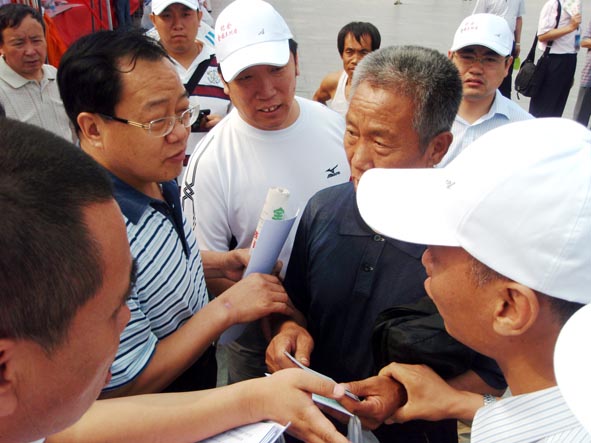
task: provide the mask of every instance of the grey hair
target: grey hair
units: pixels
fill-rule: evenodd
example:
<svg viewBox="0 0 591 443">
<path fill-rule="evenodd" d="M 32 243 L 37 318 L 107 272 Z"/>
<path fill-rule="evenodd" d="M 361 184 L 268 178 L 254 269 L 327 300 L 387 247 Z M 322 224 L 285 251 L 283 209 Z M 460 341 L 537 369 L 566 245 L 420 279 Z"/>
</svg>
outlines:
<svg viewBox="0 0 591 443">
<path fill-rule="evenodd" d="M 421 149 L 425 150 L 432 139 L 439 134 L 450 130 L 462 98 L 462 84 L 458 70 L 455 66 L 447 57 L 435 50 L 418 46 L 390 46 L 375 51 L 367 55 L 356 68 L 353 76 L 351 97 L 355 92 L 356 88 L 362 83 L 366 82 L 371 86 L 399 93 L 411 99 L 415 106 L 415 114 L 413 118 L 413 127 L 418 134 Z"/>
</svg>

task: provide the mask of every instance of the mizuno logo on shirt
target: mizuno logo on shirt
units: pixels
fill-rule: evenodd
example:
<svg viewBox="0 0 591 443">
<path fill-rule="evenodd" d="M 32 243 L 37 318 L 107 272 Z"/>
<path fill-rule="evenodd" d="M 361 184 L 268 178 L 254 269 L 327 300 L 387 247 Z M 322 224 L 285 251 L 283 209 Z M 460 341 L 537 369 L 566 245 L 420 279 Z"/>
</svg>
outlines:
<svg viewBox="0 0 591 443">
<path fill-rule="evenodd" d="M 327 179 L 340 175 L 340 171 L 336 171 L 337 167 L 338 169 L 338 164 L 334 166 L 334 167 L 326 169 L 327 174 L 328 172 Z"/>
</svg>

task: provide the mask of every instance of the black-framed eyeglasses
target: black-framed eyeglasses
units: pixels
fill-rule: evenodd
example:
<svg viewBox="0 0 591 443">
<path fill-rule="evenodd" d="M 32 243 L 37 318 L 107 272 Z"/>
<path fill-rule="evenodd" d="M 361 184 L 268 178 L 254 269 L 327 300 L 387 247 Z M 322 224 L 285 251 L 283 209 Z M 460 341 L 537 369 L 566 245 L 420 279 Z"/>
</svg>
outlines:
<svg viewBox="0 0 591 443">
<path fill-rule="evenodd" d="M 177 121 L 181 123 L 185 128 L 189 128 L 197 120 L 199 106 L 189 108 L 178 115 L 169 116 L 156 119 L 146 123 L 141 123 L 113 116 L 103 114 L 99 114 L 104 118 L 126 124 L 144 129 L 152 136 L 157 137 L 164 137 L 171 133 Z"/>
</svg>

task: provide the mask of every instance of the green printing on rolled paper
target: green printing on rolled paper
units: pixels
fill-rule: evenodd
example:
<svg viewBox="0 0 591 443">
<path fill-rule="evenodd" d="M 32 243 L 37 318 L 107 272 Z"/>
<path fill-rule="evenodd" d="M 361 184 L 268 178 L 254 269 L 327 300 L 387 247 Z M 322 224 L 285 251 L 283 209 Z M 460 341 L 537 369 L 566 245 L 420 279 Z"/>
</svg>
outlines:
<svg viewBox="0 0 591 443">
<path fill-rule="evenodd" d="M 273 209 L 273 214 L 272 219 L 275 220 L 283 220 L 285 215 L 285 210 L 281 207 L 274 210 Z"/>
</svg>

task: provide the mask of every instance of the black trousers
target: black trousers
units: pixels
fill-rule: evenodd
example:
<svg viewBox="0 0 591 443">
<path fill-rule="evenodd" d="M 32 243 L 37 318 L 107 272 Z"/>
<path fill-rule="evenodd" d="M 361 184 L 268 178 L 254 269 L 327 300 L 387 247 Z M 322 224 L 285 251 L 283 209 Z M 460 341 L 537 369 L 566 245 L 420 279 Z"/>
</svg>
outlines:
<svg viewBox="0 0 591 443">
<path fill-rule="evenodd" d="M 576 54 L 550 54 L 547 70 L 540 90 L 536 96 L 531 98 L 529 112 L 536 117 L 561 117 L 563 113 L 568 97 L 571 88 L 573 84 L 576 67 Z"/>
</svg>

